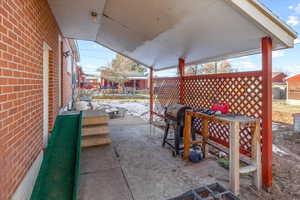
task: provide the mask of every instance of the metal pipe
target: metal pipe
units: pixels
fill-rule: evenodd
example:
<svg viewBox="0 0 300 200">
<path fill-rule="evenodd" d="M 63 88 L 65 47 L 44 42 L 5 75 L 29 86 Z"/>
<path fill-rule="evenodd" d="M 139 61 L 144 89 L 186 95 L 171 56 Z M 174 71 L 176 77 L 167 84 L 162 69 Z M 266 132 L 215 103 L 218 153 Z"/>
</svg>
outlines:
<svg viewBox="0 0 300 200">
<path fill-rule="evenodd" d="M 154 99 L 153 90 L 153 68 L 150 68 L 150 86 L 149 90 L 150 102 L 150 124 L 154 123 L 153 122 L 153 113 L 154 109 L 153 111 L 154 100 L 153 97 Z"/>
</svg>

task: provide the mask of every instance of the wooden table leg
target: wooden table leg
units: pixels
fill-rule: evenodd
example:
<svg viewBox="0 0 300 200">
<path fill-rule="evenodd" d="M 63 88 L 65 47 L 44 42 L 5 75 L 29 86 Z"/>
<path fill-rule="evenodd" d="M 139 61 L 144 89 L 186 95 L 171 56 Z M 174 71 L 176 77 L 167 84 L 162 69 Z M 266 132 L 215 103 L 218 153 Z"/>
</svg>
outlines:
<svg viewBox="0 0 300 200">
<path fill-rule="evenodd" d="M 185 117 L 184 134 L 184 151 L 183 158 L 184 160 L 188 160 L 190 151 L 190 144 L 191 130 L 191 126 L 192 118 L 190 114 L 186 113 Z"/>
<path fill-rule="evenodd" d="M 202 134 L 203 140 L 202 147 L 202 151 L 204 155 L 204 158 L 207 158 L 208 156 L 208 144 L 209 134 L 208 119 L 204 118 L 202 120 Z"/>
<path fill-rule="evenodd" d="M 239 123 L 237 122 L 233 122 L 231 123 L 230 124 L 230 139 L 229 143 L 230 143 L 229 149 L 230 154 L 229 167 L 229 177 L 230 187 L 232 191 L 235 195 L 239 195 L 240 183 L 240 178 L 239 159 L 239 137 L 240 139 L 239 133 L 240 129 L 239 128 Z"/>
<path fill-rule="evenodd" d="M 261 131 L 260 126 L 260 122 L 261 121 L 257 120 L 253 134 L 252 141 L 251 158 L 252 156 L 252 165 L 256 166 L 256 170 L 253 174 L 253 183 L 257 188 L 259 190 L 261 189 L 262 185 L 261 159 L 261 154 L 260 137 L 260 133 Z"/>
</svg>

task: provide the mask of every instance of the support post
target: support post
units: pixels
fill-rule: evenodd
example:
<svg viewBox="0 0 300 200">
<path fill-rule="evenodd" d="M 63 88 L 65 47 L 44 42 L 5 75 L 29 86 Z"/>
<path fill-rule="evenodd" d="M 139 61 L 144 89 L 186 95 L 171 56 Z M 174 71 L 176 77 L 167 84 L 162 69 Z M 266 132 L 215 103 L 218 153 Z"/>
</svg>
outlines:
<svg viewBox="0 0 300 200">
<path fill-rule="evenodd" d="M 150 78 L 149 76 L 150 81 L 149 79 L 150 85 L 149 89 L 150 103 L 150 124 L 154 123 L 153 122 L 153 115 L 154 101 L 153 96 L 154 98 L 153 93 L 153 68 L 150 68 Z"/>
<path fill-rule="evenodd" d="M 262 94 L 263 99 L 262 104 L 262 144 L 263 142 L 262 149 L 262 174 L 263 184 L 264 188 L 269 189 L 272 185 L 272 39 L 268 37 L 264 37 L 266 38 L 262 38 L 261 44 L 262 48 L 262 81 L 263 85 Z"/>
<path fill-rule="evenodd" d="M 185 117 L 184 132 L 184 153 L 183 158 L 184 160 L 188 160 L 189 158 L 190 149 L 190 145 L 191 129 L 192 117 L 189 112 L 186 111 Z"/>
<path fill-rule="evenodd" d="M 180 104 L 184 104 L 184 78 L 185 60 L 181 58 L 179 60 L 178 71 L 179 69 L 179 102 Z"/>
<path fill-rule="evenodd" d="M 232 191 L 235 195 L 239 195 L 240 193 L 240 162 L 239 164 L 240 157 L 239 153 L 240 155 L 239 148 L 240 150 L 240 145 L 239 143 L 240 139 L 239 130 L 240 132 L 239 122 L 232 122 L 230 123 L 230 127 L 229 144 L 230 142 L 229 149 L 230 154 L 229 159 L 229 174 L 230 178 L 229 181 L 230 187 Z"/>
<path fill-rule="evenodd" d="M 134 87 L 134 92 L 133 92 L 135 96 L 136 92 L 136 80 L 133 80 L 133 85 L 134 85 L 133 89 Z"/>
<path fill-rule="evenodd" d="M 202 151 L 204 155 L 204 158 L 208 158 L 209 148 L 208 150 L 209 145 L 208 147 L 209 131 L 209 122 L 207 118 L 206 117 L 200 120 L 202 121 L 203 133 L 202 132 L 203 136 L 203 144 Z"/>
</svg>

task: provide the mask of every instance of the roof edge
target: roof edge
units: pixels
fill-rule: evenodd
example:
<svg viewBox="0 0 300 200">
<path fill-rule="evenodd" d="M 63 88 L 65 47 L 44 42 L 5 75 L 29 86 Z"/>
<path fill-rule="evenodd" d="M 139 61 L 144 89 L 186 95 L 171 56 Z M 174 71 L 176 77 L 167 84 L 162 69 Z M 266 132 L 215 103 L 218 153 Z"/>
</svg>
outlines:
<svg viewBox="0 0 300 200">
<path fill-rule="evenodd" d="M 296 76 L 299 76 L 300 74 L 298 73 L 296 74 L 294 74 L 289 76 L 284 79 L 284 80 L 288 81 L 287 80 Z"/>
<path fill-rule="evenodd" d="M 298 33 L 292 28 L 288 25 L 282 20 L 273 12 L 262 3 L 258 0 L 246 0 L 249 2 L 253 5 L 258 9 L 263 12 L 266 16 L 276 24 L 286 31 L 288 34 L 296 39 L 298 37 Z"/>
<path fill-rule="evenodd" d="M 225 1 L 234 8 L 247 18 L 266 34 L 266 36 L 269 36 L 277 40 L 282 43 L 285 48 L 292 48 L 294 45 L 294 41 L 297 37 L 297 33 L 281 20 L 271 11 L 262 4 L 257 0 L 223 0 Z"/>
</svg>

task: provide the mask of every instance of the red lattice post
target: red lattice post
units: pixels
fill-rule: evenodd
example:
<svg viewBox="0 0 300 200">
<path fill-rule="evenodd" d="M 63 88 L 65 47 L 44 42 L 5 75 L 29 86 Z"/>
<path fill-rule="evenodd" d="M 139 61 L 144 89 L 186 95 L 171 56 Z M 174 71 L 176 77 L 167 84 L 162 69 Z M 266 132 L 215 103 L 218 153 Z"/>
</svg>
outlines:
<svg viewBox="0 0 300 200">
<path fill-rule="evenodd" d="M 262 87 L 263 85 L 262 94 L 263 99 L 262 104 L 262 144 L 263 142 L 262 149 L 262 172 L 263 186 L 266 188 L 270 188 L 272 185 L 272 38 L 266 37 L 262 39 L 261 43 L 262 47 L 262 74 L 263 72 L 262 79 Z"/>
<path fill-rule="evenodd" d="M 153 68 L 150 68 L 150 79 L 149 77 L 150 81 L 149 79 L 150 83 L 149 91 L 150 101 L 150 122 L 152 125 L 153 121 L 153 112 L 154 106 L 153 108 L 154 103 L 153 100 L 154 102 L 153 89 Z"/>
<path fill-rule="evenodd" d="M 184 97 L 185 99 L 184 94 L 184 76 L 185 60 L 181 58 L 179 60 L 179 67 L 178 65 L 179 73 L 179 102 L 180 104 L 184 104 Z"/>
</svg>

